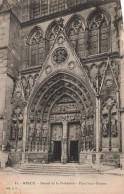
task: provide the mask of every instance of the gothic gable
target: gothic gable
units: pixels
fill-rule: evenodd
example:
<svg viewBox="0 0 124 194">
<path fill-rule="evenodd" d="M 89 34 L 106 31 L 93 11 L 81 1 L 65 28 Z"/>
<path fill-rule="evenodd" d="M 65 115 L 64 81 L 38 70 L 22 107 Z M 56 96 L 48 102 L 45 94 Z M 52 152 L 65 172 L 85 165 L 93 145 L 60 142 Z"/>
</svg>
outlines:
<svg viewBox="0 0 124 194">
<path fill-rule="evenodd" d="M 61 72 L 65 72 L 71 74 L 75 75 L 73 76 L 78 76 L 91 90 L 93 89 L 95 93 L 95 91 L 92 86 L 84 68 L 75 52 L 70 43 L 66 35 L 65 36 L 65 32 L 64 28 L 61 27 L 60 30 L 48 55 L 45 62 L 44 61 L 43 67 L 40 73 L 33 90 L 32 93 L 37 90 L 38 86 L 45 81 L 55 74 Z"/>
<path fill-rule="evenodd" d="M 117 90 L 119 89 L 118 76 L 117 77 L 118 73 L 118 71 L 117 67 L 118 69 L 118 64 L 115 63 L 117 62 L 110 62 L 109 60 L 107 66 L 106 64 L 106 69 L 102 80 L 101 83 L 100 93 L 102 93 L 106 91 L 110 92 L 109 93 L 113 90 Z"/>
</svg>

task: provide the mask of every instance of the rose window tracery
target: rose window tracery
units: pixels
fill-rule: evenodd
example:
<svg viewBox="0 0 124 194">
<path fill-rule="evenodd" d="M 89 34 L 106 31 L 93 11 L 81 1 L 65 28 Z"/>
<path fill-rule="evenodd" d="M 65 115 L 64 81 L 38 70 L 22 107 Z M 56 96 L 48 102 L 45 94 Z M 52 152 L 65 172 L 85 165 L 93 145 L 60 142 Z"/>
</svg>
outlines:
<svg viewBox="0 0 124 194">
<path fill-rule="evenodd" d="M 53 62 L 54 62 L 58 64 L 64 63 L 67 59 L 68 58 L 68 54 L 65 48 L 60 48 L 56 49 L 53 53 Z"/>
</svg>

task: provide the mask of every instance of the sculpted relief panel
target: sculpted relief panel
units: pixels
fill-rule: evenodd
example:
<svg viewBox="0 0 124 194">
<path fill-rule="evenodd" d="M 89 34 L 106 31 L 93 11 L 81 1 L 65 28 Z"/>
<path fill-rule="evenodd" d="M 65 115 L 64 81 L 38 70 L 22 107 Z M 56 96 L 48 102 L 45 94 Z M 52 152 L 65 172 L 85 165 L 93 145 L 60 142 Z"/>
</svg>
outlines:
<svg viewBox="0 0 124 194">
<path fill-rule="evenodd" d="M 69 139 L 72 140 L 79 140 L 79 139 L 81 136 L 81 125 L 77 123 L 78 124 L 73 123 L 71 124 L 69 124 Z"/>
<path fill-rule="evenodd" d="M 25 98 L 27 100 L 29 97 L 35 83 L 39 75 L 37 72 L 36 74 L 30 75 L 23 75 L 21 79 L 22 80 L 22 84 Z"/>
<path fill-rule="evenodd" d="M 53 124 L 51 128 L 52 134 L 51 140 L 54 141 L 58 140 L 62 140 L 62 132 L 63 128 L 62 130 L 62 124 L 54 124 L 54 126 Z"/>
<path fill-rule="evenodd" d="M 77 121 L 81 120 L 81 114 L 79 113 L 80 114 L 76 113 L 74 114 L 69 114 L 55 115 L 51 115 L 50 120 L 50 122 L 53 122 L 51 123 L 56 122 L 61 122 L 66 121 L 70 122 L 73 121 Z"/>
<path fill-rule="evenodd" d="M 106 87 L 111 87 L 113 83 L 114 79 L 113 81 L 114 78 L 114 76 L 119 86 L 119 62 L 117 61 L 112 60 L 112 61 L 110 60 L 108 61 L 106 61 L 99 64 L 94 64 L 96 63 L 92 64 L 86 65 L 83 66 L 88 76 L 89 77 L 92 84 L 96 91 L 98 91 L 101 86 L 102 86 L 102 82 L 104 77 L 106 74 L 107 72 L 106 83 Z M 108 63 L 110 64 L 108 68 Z M 108 70 L 109 67 L 109 72 Z"/>
</svg>

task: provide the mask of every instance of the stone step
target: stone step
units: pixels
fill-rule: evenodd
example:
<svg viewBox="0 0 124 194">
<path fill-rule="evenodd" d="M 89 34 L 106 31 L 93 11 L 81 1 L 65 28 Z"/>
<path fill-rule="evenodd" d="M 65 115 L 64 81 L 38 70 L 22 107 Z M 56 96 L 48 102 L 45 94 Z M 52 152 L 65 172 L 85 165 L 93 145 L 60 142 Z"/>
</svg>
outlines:
<svg viewBox="0 0 124 194">
<path fill-rule="evenodd" d="M 77 173 L 62 173 L 64 174 L 60 173 L 47 173 L 41 172 L 43 173 L 37 172 L 27 172 L 23 171 L 25 172 L 19 172 L 19 174 L 26 174 L 37 175 L 41 175 L 54 176 L 52 175 L 57 176 L 69 176 L 82 175 L 87 175 L 85 174 L 90 175 L 93 174 L 91 175 L 97 174 L 101 174 L 98 172 L 91 172 Z"/>
<path fill-rule="evenodd" d="M 39 174 L 46 175 L 60 175 L 58 176 L 65 175 L 75 175 L 80 174 L 78 175 L 85 174 L 100 174 L 100 171 L 99 171 L 95 169 L 90 166 L 71 165 L 61 165 L 59 164 L 53 165 L 45 164 L 47 165 L 38 164 L 40 165 L 34 164 L 26 164 L 25 166 L 21 166 L 21 167 L 17 169 L 17 172 L 23 174 L 37 174 L 41 175 Z"/>
<path fill-rule="evenodd" d="M 27 169 L 19 171 L 17 172 L 21 173 L 25 173 L 29 174 L 27 173 L 32 174 L 48 174 L 46 175 L 54 174 L 58 175 L 63 174 L 71 174 L 69 175 L 74 174 L 99 174 L 100 172 L 95 170 L 89 171 L 91 170 L 87 171 L 39 171 L 33 170 L 35 171 L 29 170 L 25 170 Z"/>
<path fill-rule="evenodd" d="M 38 168 L 42 169 L 40 168 L 46 169 L 44 168 L 51 169 L 56 169 L 54 168 L 62 169 L 60 168 L 65 169 L 91 169 L 91 167 L 87 168 L 89 167 L 84 168 L 86 167 L 81 167 L 83 168 L 79 167 L 74 167 L 76 168 L 72 167 L 36 167 L 30 166 L 32 167 L 28 166 L 26 167 L 20 167 L 23 168 L 32 168 L 33 170 L 33 168 L 37 169 L 35 168 L 40 169 Z"/>
<path fill-rule="evenodd" d="M 44 170 L 40 170 L 32 169 L 34 170 L 30 169 L 22 169 L 20 170 L 21 169 L 17 170 L 21 172 L 21 171 L 25 171 L 29 172 L 27 171 L 36 172 L 44 172 L 53 173 L 51 172 L 62 173 L 60 172 L 64 173 L 62 172 L 66 173 L 64 172 L 72 173 L 76 173 L 89 172 L 96 172 L 96 171 L 92 169 L 93 170 L 80 170 L 82 171 L 76 170 L 77 171 L 73 170 L 64 171 L 62 170 L 50 170 L 52 171 Z"/>
</svg>

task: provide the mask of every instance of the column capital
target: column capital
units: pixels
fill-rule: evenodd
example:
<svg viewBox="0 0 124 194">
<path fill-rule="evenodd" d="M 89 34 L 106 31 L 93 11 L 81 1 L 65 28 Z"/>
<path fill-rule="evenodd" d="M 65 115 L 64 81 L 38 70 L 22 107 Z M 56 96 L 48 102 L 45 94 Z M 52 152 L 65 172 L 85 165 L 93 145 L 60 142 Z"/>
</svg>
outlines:
<svg viewBox="0 0 124 194">
<path fill-rule="evenodd" d="M 62 140 L 63 144 L 64 143 L 67 141 L 67 137 L 63 137 Z"/>
<path fill-rule="evenodd" d="M 63 121 L 62 123 L 64 127 L 66 125 L 67 126 L 68 121 Z"/>
</svg>

